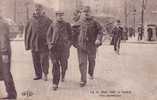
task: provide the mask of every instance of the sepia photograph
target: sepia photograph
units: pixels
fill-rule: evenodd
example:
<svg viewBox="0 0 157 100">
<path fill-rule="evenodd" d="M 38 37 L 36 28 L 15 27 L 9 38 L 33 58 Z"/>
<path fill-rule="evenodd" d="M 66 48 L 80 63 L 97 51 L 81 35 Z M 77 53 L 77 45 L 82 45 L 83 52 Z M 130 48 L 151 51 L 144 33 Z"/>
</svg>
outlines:
<svg viewBox="0 0 157 100">
<path fill-rule="evenodd" d="M 157 23 L 157 0 L 0 0 L 0 100 L 157 100 Z"/>
</svg>

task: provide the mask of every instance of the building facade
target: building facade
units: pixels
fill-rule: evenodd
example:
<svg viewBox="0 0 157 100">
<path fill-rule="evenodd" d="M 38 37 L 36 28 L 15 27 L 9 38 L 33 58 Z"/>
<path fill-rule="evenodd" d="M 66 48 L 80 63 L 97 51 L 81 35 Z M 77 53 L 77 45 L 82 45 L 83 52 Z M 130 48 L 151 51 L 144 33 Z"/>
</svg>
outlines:
<svg viewBox="0 0 157 100">
<path fill-rule="evenodd" d="M 118 19 L 122 20 L 123 23 L 125 20 L 125 1 L 127 1 L 127 21 L 128 25 L 132 25 L 136 24 L 137 27 L 141 22 L 141 1 L 143 0 L 1 0 L 0 7 L 4 10 L 4 14 L 5 16 L 14 20 L 18 23 L 25 22 L 31 17 L 34 10 L 34 3 L 39 3 L 43 4 L 46 10 L 45 10 L 48 16 L 53 19 L 54 17 L 54 12 L 57 10 L 61 10 L 65 11 L 65 19 L 71 22 L 72 20 L 72 16 L 74 11 L 78 8 L 85 5 L 90 6 L 93 14 L 96 15 L 113 16 Z M 144 21 L 146 25 L 148 23 L 157 24 L 157 19 L 156 21 L 157 15 L 157 4 L 156 0 L 147 0 L 146 8 L 145 10 L 144 17 Z M 136 10 L 136 12 L 133 11 Z M 135 23 L 134 22 L 135 19 Z"/>
</svg>

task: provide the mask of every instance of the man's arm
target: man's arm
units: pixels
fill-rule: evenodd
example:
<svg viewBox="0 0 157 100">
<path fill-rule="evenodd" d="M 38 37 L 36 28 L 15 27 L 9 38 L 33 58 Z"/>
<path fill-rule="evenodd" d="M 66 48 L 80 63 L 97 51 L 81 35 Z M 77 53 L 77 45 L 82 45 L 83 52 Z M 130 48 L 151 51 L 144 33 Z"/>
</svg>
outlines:
<svg viewBox="0 0 157 100">
<path fill-rule="evenodd" d="M 102 43 L 103 33 L 101 25 L 97 22 L 96 23 L 97 33 L 97 37 L 95 43 L 96 46 L 100 46 Z"/>
<path fill-rule="evenodd" d="M 80 33 L 80 25 L 78 23 L 74 23 L 76 24 L 72 25 L 72 43 L 75 48 L 78 48 L 78 37 Z"/>
<path fill-rule="evenodd" d="M 69 41 L 72 41 L 72 29 L 70 23 L 67 23 L 67 30 L 69 37 Z"/>
<path fill-rule="evenodd" d="M 32 28 L 30 20 L 29 23 L 28 21 L 25 27 L 24 33 L 25 35 L 24 40 L 25 38 L 25 49 L 27 50 L 31 49 L 30 48 L 29 44 L 32 32 Z"/>
<path fill-rule="evenodd" d="M 52 47 L 52 42 L 51 44 L 53 32 L 53 24 L 52 22 L 48 29 L 47 34 L 47 43 L 50 50 Z"/>
</svg>

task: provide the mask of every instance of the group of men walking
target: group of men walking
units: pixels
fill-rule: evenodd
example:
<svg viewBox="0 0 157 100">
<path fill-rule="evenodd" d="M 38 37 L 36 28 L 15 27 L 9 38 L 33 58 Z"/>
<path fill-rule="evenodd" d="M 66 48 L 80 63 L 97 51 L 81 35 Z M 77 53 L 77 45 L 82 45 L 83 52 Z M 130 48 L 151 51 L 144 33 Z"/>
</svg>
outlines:
<svg viewBox="0 0 157 100">
<path fill-rule="evenodd" d="M 80 83 L 80 87 L 84 87 L 86 85 L 87 81 L 87 71 L 91 80 L 92 79 L 94 78 L 94 74 L 96 54 L 97 49 L 102 43 L 102 39 L 103 35 L 102 28 L 98 22 L 94 20 L 94 19 L 90 14 L 90 9 L 89 7 L 85 7 L 81 10 L 80 15 L 75 22 L 73 26 L 69 23 L 65 21 L 64 20 L 64 12 L 60 11 L 56 11 L 56 20 L 54 21 L 47 17 L 41 4 L 37 4 L 35 7 L 35 12 L 32 17 L 27 24 L 25 28 L 25 48 L 26 50 L 30 50 L 32 54 L 33 62 L 35 72 L 35 76 L 34 80 L 39 80 L 43 78 L 46 82 L 48 80 L 49 64 L 49 58 L 50 58 L 53 65 L 52 73 L 53 77 L 53 89 L 57 91 L 60 80 L 64 83 L 67 67 L 68 69 L 68 59 L 70 55 L 70 49 L 71 45 L 72 45 L 77 48 L 78 59 L 79 63 L 79 67 L 81 76 Z M 0 37 L 0 79 L 4 80 L 6 88 L 8 95 L 7 97 L 2 99 L 16 99 L 17 95 L 12 77 L 10 70 L 11 55 L 11 51 L 9 37 L 9 30 L 7 24 L 3 22 L 3 20 L 0 16 L 0 28 L 1 32 Z M 118 21 L 117 20 L 117 27 L 114 28 L 114 39 L 115 51 L 119 52 L 121 33 L 122 29 L 118 26 L 120 22 Z"/>
<path fill-rule="evenodd" d="M 49 67 L 49 58 L 50 56 L 53 66 L 52 72 L 53 76 L 53 90 L 57 90 L 59 84 L 60 78 L 61 76 L 61 81 L 64 81 L 67 68 L 68 68 L 68 59 L 70 55 L 70 46 L 74 44 L 78 51 L 79 65 L 81 76 L 80 86 L 82 87 L 86 85 L 87 79 L 87 65 L 89 65 L 88 72 L 91 78 L 93 78 L 95 64 L 96 52 L 97 47 L 101 45 L 102 33 L 100 24 L 94 20 L 90 14 L 90 9 L 86 6 L 81 12 L 81 16 L 80 20 L 76 22 L 72 27 L 70 23 L 64 21 L 64 12 L 60 11 L 56 11 L 56 20 L 52 22 L 45 14 L 43 11 L 43 9 L 42 5 L 38 4 L 35 8 L 35 12 L 26 27 L 25 34 L 25 42 L 26 50 L 32 50 L 32 55 L 36 77 L 33 79 L 36 80 L 42 79 L 42 73 L 44 73 L 43 77 L 45 81 L 49 78 L 47 78 Z M 78 27 L 79 33 L 73 31 L 73 27 Z"/>
</svg>

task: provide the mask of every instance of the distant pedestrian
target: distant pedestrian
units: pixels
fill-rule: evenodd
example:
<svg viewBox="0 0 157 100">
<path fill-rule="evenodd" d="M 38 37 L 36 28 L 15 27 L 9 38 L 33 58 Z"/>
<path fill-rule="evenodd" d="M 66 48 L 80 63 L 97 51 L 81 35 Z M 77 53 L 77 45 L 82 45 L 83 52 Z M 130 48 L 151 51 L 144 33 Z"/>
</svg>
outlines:
<svg viewBox="0 0 157 100">
<path fill-rule="evenodd" d="M 123 37 L 122 35 L 123 39 L 124 40 L 126 40 L 124 41 L 128 40 L 128 30 L 127 26 L 124 26 L 123 29 Z"/>
<path fill-rule="evenodd" d="M 22 22 L 21 21 L 19 25 L 20 37 L 22 37 L 23 36 L 24 26 Z"/>
<path fill-rule="evenodd" d="M 143 36 L 142 32 L 144 32 L 144 28 L 143 30 L 142 27 L 138 27 L 138 40 L 142 40 Z"/>
<path fill-rule="evenodd" d="M 157 25 L 155 28 L 155 32 L 156 34 L 155 35 L 157 39 Z"/>
<path fill-rule="evenodd" d="M 151 26 L 148 26 L 147 32 L 148 34 L 148 41 L 151 41 L 152 39 L 153 34 L 153 30 L 152 30 Z"/>
<path fill-rule="evenodd" d="M 131 25 L 129 28 L 129 37 L 135 37 L 135 30 Z"/>
<path fill-rule="evenodd" d="M 115 24 L 115 28 L 114 26 L 112 33 L 113 31 L 113 42 L 114 46 L 114 50 L 119 56 L 120 45 L 122 37 L 123 29 L 121 26 L 120 20 L 117 20 Z"/>
</svg>

